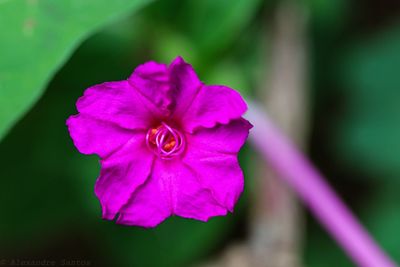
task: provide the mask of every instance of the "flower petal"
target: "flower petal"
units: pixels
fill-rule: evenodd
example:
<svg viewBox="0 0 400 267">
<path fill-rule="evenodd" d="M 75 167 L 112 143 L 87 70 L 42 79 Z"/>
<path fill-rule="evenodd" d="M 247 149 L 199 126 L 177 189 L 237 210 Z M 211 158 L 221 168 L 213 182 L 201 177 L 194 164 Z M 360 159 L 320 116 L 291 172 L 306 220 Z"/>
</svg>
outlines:
<svg viewBox="0 0 400 267">
<path fill-rule="evenodd" d="M 172 214 L 171 197 L 172 184 L 169 176 L 160 160 L 156 160 L 153 167 L 152 173 L 145 183 L 134 193 L 127 204 L 123 207 L 118 218 L 117 223 L 128 225 L 147 227 L 154 227 L 163 221 Z"/>
<path fill-rule="evenodd" d="M 79 112 L 101 120 L 115 123 L 122 127 L 129 129 L 147 129 L 153 120 L 153 117 L 157 115 L 157 110 L 152 103 L 142 96 L 126 81 L 118 81 L 116 82 L 108 82 L 91 87 L 86 90 L 83 96 L 78 99 L 77 104 L 77 108 Z"/>
<path fill-rule="evenodd" d="M 213 197 L 223 206 L 227 209 L 232 212 L 235 204 L 243 190 L 244 184 L 243 173 L 239 165 L 237 158 L 237 154 L 247 138 L 251 125 L 244 119 L 232 121 L 227 125 L 220 125 L 214 128 L 208 129 L 201 129 L 195 132 L 191 137 L 188 143 L 187 152 L 182 161 L 189 166 L 196 172 L 201 183 L 207 188 L 211 190 Z"/>
<path fill-rule="evenodd" d="M 95 186 L 95 193 L 101 204 L 103 211 L 103 218 L 106 219 L 112 220 L 121 209 L 129 200 L 132 195 L 148 178 L 151 172 L 153 160 L 154 157 L 147 148 L 144 141 L 144 134 L 130 139 L 123 147 L 109 157 L 101 161 L 102 168 L 98 179 Z"/>
<path fill-rule="evenodd" d="M 174 116 L 181 117 L 185 113 L 193 101 L 196 95 L 199 91 L 202 85 L 203 85 L 197 76 L 192 66 L 184 61 L 182 57 L 177 57 L 169 66 L 170 81 L 173 88 L 171 93 L 174 100 Z"/>
<path fill-rule="evenodd" d="M 177 187 L 177 191 L 175 197 L 175 201 L 174 214 L 182 217 L 200 220 L 203 221 L 208 221 L 210 217 L 226 215 L 228 210 L 214 199 L 213 192 L 202 183 L 200 173 L 190 165 L 179 163 L 180 166 L 178 170 L 174 170 L 171 174 L 174 175 L 174 180 Z"/>
<path fill-rule="evenodd" d="M 247 105 L 243 100 L 239 93 L 228 87 L 217 85 L 210 86 L 202 86 L 192 103 L 183 116 L 182 120 L 182 124 L 186 131 L 191 133 L 198 128 L 202 127 L 205 128 L 213 128 L 217 123 L 226 124 L 230 121 L 241 117 L 247 109 Z"/>
<path fill-rule="evenodd" d="M 224 207 L 220 206 L 213 197 L 210 190 L 204 187 L 199 183 L 195 173 L 187 166 L 176 160 L 156 160 L 151 177 L 135 193 L 127 204 L 122 210 L 117 222 L 122 224 L 149 227 L 154 227 L 171 215 L 176 215 L 187 218 L 191 218 L 206 221 L 213 216 L 226 215 L 227 211 Z"/>
<path fill-rule="evenodd" d="M 151 61 L 137 67 L 127 81 L 143 96 L 156 107 L 157 107 L 162 114 L 166 116 L 170 115 L 170 106 L 172 102 L 170 94 L 171 88 L 170 81 L 168 73 L 168 65 L 158 63 Z"/>
<path fill-rule="evenodd" d="M 122 128 L 112 123 L 96 119 L 84 114 L 77 114 L 79 115 L 70 116 L 66 122 L 72 139 L 75 145 L 80 152 L 84 154 L 97 154 L 101 157 L 106 157 L 123 145 L 134 135 L 135 131 Z"/>
</svg>

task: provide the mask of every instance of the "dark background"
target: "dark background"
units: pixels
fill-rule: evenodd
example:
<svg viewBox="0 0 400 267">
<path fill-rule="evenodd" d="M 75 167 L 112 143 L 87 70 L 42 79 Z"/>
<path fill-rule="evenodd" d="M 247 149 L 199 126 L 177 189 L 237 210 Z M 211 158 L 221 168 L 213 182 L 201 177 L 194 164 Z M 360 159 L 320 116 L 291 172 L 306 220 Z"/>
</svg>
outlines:
<svg viewBox="0 0 400 267">
<path fill-rule="evenodd" d="M 156 228 L 148 230 L 117 225 L 113 222 L 101 220 L 100 206 L 92 191 L 99 171 L 98 157 L 80 155 L 72 143 L 64 123 L 68 116 L 76 113 L 75 102 L 88 86 L 106 81 L 125 79 L 137 65 L 149 60 L 169 63 L 176 55 L 181 55 L 192 64 L 204 82 L 230 85 L 249 98 L 259 94 L 265 79 L 263 75 L 271 67 L 267 55 L 272 36 L 271 26 L 275 11 L 281 1 L 231 1 L 225 0 L 185 1 L 155 1 L 99 30 L 80 44 L 65 64 L 52 78 L 44 94 L 37 103 L 8 133 L 0 144 L 0 260 L 24 259 L 75 260 L 89 261 L 92 266 L 187 266 L 215 258 L 232 242 L 246 242 L 251 217 L 249 213 L 254 178 L 249 158 L 255 153 L 249 145 L 241 152 L 240 159 L 246 175 L 246 189 L 234 213 L 224 217 L 214 218 L 207 223 L 172 217 Z M 395 0 L 334 1 L 308 0 L 303 3 L 308 15 L 308 22 L 305 34 L 309 52 L 308 89 L 310 122 L 309 151 L 313 160 L 382 246 L 396 259 L 400 260 L 400 2 Z M 303 234 L 301 259 L 306 267 L 338 267 L 354 266 L 313 218 L 305 212 L 306 227 L 298 227 Z"/>
</svg>

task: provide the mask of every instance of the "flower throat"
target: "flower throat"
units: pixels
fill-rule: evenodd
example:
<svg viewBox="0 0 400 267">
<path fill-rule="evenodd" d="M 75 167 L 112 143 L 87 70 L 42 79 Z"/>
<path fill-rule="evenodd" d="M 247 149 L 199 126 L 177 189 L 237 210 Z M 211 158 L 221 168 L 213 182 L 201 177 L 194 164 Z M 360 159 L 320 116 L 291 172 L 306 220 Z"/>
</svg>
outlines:
<svg viewBox="0 0 400 267">
<path fill-rule="evenodd" d="M 162 121 L 161 125 L 156 128 L 149 129 L 146 135 L 146 143 L 149 149 L 155 154 L 159 157 L 163 159 L 170 159 L 183 153 L 185 146 L 185 141 L 184 136 L 181 132 L 176 129 L 171 127 Z"/>
</svg>

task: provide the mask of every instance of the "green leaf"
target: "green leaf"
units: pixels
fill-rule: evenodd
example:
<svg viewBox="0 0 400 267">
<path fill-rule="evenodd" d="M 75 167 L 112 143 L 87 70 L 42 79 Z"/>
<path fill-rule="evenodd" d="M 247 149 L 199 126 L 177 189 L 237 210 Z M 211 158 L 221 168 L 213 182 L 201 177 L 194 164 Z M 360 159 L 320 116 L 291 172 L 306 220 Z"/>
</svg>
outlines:
<svg viewBox="0 0 400 267">
<path fill-rule="evenodd" d="M 368 205 L 366 205 L 362 211 L 361 216 L 367 228 L 376 240 L 382 247 L 396 262 L 400 262 L 400 255 L 398 233 L 400 225 L 400 216 L 398 203 L 400 202 L 400 196 L 398 192 L 399 185 L 398 181 L 395 181 L 384 184 L 380 183 L 379 185 L 375 186 L 373 191 L 368 197 Z"/>
<path fill-rule="evenodd" d="M 343 25 L 347 21 L 348 17 L 349 2 L 344 0 L 338 0 L 334 1 L 326 0 L 306 0 L 305 2 L 309 9 L 311 14 L 312 23 L 312 27 L 327 31 L 329 32 Z"/>
<path fill-rule="evenodd" d="M 182 13 L 186 15 L 182 18 L 192 23 L 181 24 L 186 25 L 186 31 L 203 55 L 211 56 L 216 54 L 229 45 L 234 39 L 238 37 L 253 18 L 259 7 L 262 1 L 258 0 L 239 0 L 235 1 L 225 0 L 204 0 L 200 1 L 187 1 Z"/>
<path fill-rule="evenodd" d="M 116 225 L 112 222 L 97 223 L 97 232 L 102 234 L 101 238 L 105 241 L 105 249 L 114 257 L 113 262 L 118 266 L 163 266 L 167 267 L 184 266 L 192 266 L 193 262 L 202 258 L 222 244 L 225 239 L 232 233 L 233 228 L 232 221 L 234 217 L 230 215 L 226 217 L 216 217 L 205 223 L 193 220 L 176 217 L 172 217 L 153 229 L 143 229 L 136 227 L 123 227 Z M 149 257 L 149 250 L 157 254 L 157 257 Z"/>
<path fill-rule="evenodd" d="M 400 78 L 399 74 L 400 56 L 400 24 L 391 28 L 353 46 L 339 67 L 342 71 L 341 78 L 341 86 L 346 97 L 346 105 L 341 120 L 336 128 L 337 132 L 336 148 L 342 159 L 353 166 L 361 168 L 377 179 L 398 179 L 400 172 L 400 159 L 399 155 L 400 147 L 400 107 L 399 103 L 400 95 Z"/>
<path fill-rule="evenodd" d="M 45 87 L 54 74 L 82 41 L 100 27 L 138 8 L 149 0 L 115 0 L 111 2 L 104 0 L 39 0 L 15 0 L 11 1 L 0 1 L 0 33 L 1 37 L 0 50 L 0 140 L 17 120 L 28 111 L 41 95 Z"/>
</svg>

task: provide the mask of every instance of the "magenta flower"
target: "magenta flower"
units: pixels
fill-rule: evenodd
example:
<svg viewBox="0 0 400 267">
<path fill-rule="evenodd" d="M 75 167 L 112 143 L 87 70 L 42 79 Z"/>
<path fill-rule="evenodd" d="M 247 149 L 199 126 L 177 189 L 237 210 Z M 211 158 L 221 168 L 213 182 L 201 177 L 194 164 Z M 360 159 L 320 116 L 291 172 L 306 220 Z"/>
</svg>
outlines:
<svg viewBox="0 0 400 267">
<path fill-rule="evenodd" d="M 101 159 L 101 172 L 95 186 L 95 193 L 101 203 L 104 219 L 112 220 L 117 216 L 117 223 L 147 227 L 154 227 L 171 215 L 207 221 L 212 216 L 224 215 L 232 211 L 243 189 L 243 174 L 237 160 L 237 154 L 247 138 L 251 125 L 242 117 L 247 107 L 241 96 L 235 91 L 225 86 L 216 85 L 208 86 L 201 82 L 191 66 L 178 57 L 169 66 L 153 62 L 148 62 L 136 68 L 128 80 L 108 82 L 88 88 L 77 102 L 77 107 L 79 114 L 71 116 L 66 122 L 75 145 L 82 154 L 98 154 Z"/>
</svg>

